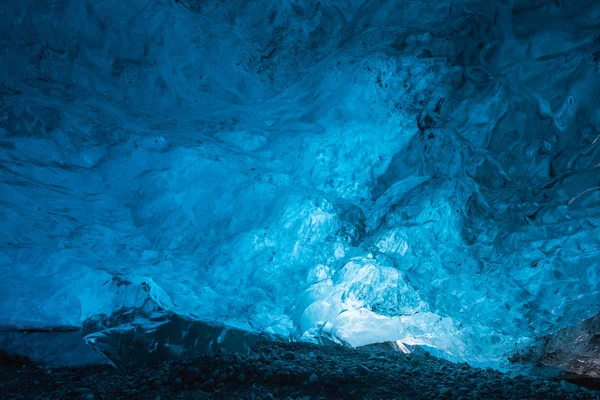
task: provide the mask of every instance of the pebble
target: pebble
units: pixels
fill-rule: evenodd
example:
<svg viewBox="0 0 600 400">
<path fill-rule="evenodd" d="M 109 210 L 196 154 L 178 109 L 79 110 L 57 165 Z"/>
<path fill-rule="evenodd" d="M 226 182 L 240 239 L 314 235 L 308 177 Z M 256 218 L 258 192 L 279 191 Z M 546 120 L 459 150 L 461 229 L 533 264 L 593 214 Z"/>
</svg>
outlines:
<svg viewBox="0 0 600 400">
<path fill-rule="evenodd" d="M 560 380 L 562 381 L 560 383 L 562 388 L 567 392 L 572 393 L 576 393 L 579 389 L 579 387 L 564 380 Z"/>
<path fill-rule="evenodd" d="M 191 392 L 191 396 L 187 397 L 184 396 L 179 398 L 188 398 L 196 400 L 207 399 L 212 399 L 212 396 L 209 394 L 201 390 L 195 390 Z"/>
<path fill-rule="evenodd" d="M 207 391 L 212 390 L 212 389 L 215 384 L 215 380 L 214 379 L 210 379 L 208 380 L 202 384 L 201 389 L 205 391 Z"/>
<path fill-rule="evenodd" d="M 362 364 L 359 364 L 358 367 L 358 371 L 362 374 L 367 374 L 373 372 L 370 369 Z"/>
<path fill-rule="evenodd" d="M 431 399 L 473 399 L 512 398 L 518 399 L 549 398 L 581 399 L 594 398 L 598 393 L 583 389 L 566 381 L 533 381 L 527 376 L 515 376 L 513 380 L 500 372 L 472 368 L 465 364 L 453 364 L 438 359 L 433 356 L 413 355 L 408 357 L 390 352 L 384 354 L 331 352 L 327 349 L 318 349 L 312 352 L 273 350 L 267 348 L 263 353 L 257 352 L 249 356 L 234 356 L 231 352 L 225 355 L 201 357 L 193 362 L 175 362 L 158 369 L 148 369 L 120 378 L 109 372 L 93 373 L 78 383 L 84 385 L 92 380 L 106 377 L 119 385 L 121 398 L 142 398 L 161 400 L 161 396 L 157 396 L 159 390 L 169 394 L 170 398 L 200 399 L 217 398 L 239 398 L 232 395 L 241 395 L 244 400 L 258 400 L 271 399 L 292 400 L 318 398 L 317 390 L 325 383 L 339 391 L 336 398 L 364 398 L 366 390 L 360 382 L 366 380 L 380 382 L 396 377 L 417 393 Z M 102 398 L 117 398 L 103 386 L 94 386 L 95 398 L 91 388 L 66 389 L 73 380 L 58 375 L 49 384 L 45 377 L 39 385 L 50 385 L 50 391 L 68 390 L 65 395 L 81 394 L 80 400 L 96 400 Z M 391 392 L 378 394 L 384 399 L 394 397 Z M 325 358 L 319 351 L 327 352 Z M 170 386 L 168 391 L 162 386 Z M 381 385 L 385 391 L 387 385 Z"/>
<path fill-rule="evenodd" d="M 185 376 L 184 376 L 187 383 L 192 383 L 196 382 L 200 380 L 202 376 L 202 374 L 198 368 L 194 367 L 188 367 L 185 371 Z"/>
<path fill-rule="evenodd" d="M 527 385 L 523 384 L 525 383 L 518 382 L 520 383 L 517 383 L 513 386 L 515 390 L 522 391 L 527 390 Z"/>
</svg>

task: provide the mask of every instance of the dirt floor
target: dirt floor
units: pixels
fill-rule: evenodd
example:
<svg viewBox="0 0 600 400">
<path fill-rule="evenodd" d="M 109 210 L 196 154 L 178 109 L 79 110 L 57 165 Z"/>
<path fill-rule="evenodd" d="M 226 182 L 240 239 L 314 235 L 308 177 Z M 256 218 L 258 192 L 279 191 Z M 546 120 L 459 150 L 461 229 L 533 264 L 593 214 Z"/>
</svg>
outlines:
<svg viewBox="0 0 600 400">
<path fill-rule="evenodd" d="M 382 350 L 352 350 L 347 348 L 318 346 L 302 343 L 279 343 L 265 342 L 258 345 L 252 353 L 245 355 L 224 352 L 191 360 L 167 362 L 154 367 L 125 372 L 103 365 L 69 368 L 50 369 L 25 361 L 5 358 L 0 367 L 0 399 L 78 399 L 93 400 L 142 399 L 157 400 L 180 399 L 404 399 L 597 399 L 600 393 L 561 381 L 532 380 L 523 376 L 512 379 L 497 371 L 472 368 L 465 364 L 456 364 L 433 357 L 428 354 L 410 355 Z"/>
</svg>

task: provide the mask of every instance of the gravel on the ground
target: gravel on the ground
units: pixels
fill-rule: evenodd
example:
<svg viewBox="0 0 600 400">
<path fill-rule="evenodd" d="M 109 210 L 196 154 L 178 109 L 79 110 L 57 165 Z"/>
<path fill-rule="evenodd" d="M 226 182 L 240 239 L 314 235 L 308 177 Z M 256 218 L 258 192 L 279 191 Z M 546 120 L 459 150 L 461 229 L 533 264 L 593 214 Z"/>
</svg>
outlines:
<svg viewBox="0 0 600 400">
<path fill-rule="evenodd" d="M 351 349 L 331 346 L 318 346 L 306 343 L 284 343 L 262 342 L 249 354 L 219 352 L 190 360 L 165 362 L 159 365 L 126 372 L 104 365 L 52 369 L 30 363 L 12 362 L 0 366 L 0 399 L 74 399 L 97 400 L 138 399 L 157 400 L 180 399 L 244 399 L 248 400 L 273 399 L 373 399 L 461 399 L 598 399 L 600 393 L 562 381 L 533 379 L 526 376 L 510 377 L 496 370 L 473 368 L 465 364 L 458 364 L 434 357 L 426 353 L 416 355 L 382 350 Z"/>
</svg>

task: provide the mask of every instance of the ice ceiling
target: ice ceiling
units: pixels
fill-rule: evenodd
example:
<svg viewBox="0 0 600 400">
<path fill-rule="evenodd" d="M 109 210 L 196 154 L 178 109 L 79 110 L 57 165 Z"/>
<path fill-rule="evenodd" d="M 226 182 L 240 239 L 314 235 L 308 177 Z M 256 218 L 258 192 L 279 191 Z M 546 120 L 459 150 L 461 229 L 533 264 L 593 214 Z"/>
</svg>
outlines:
<svg viewBox="0 0 600 400">
<path fill-rule="evenodd" d="M 308 340 L 326 337 L 355 346 L 386 340 L 428 345 L 469 362 L 500 362 L 517 345 L 577 324 L 600 311 L 600 71 L 600 1 L 523 0 L 469 1 L 238 0 L 23 1 L 0 4 L 0 266 L 0 325 L 7 329 L 77 327 L 96 316 L 139 305 L 145 295 L 165 310 L 193 318 Z"/>
</svg>

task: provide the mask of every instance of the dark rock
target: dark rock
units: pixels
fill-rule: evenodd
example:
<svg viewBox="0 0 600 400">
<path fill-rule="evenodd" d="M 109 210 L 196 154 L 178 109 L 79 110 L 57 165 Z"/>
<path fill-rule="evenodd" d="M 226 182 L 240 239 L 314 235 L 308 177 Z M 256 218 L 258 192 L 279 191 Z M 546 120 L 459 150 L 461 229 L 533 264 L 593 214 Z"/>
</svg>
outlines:
<svg viewBox="0 0 600 400">
<path fill-rule="evenodd" d="M 190 397 L 189 398 L 196 400 L 207 399 L 211 399 L 212 397 L 211 395 L 201 390 L 195 390 L 190 393 Z"/>
<path fill-rule="evenodd" d="M 514 385 L 514 389 L 519 391 L 523 391 L 527 389 L 528 387 L 524 383 L 520 382 Z"/>
<path fill-rule="evenodd" d="M 283 358 L 287 360 L 294 360 L 296 358 L 296 354 L 294 352 L 288 351 L 283 354 Z"/>
<path fill-rule="evenodd" d="M 362 364 L 359 364 L 357 368 L 357 369 L 359 373 L 365 375 L 363 374 L 368 374 L 372 372 L 370 369 Z"/>
<path fill-rule="evenodd" d="M 575 393 L 577 392 L 579 388 L 575 385 L 567 382 L 568 381 L 562 380 L 560 383 L 561 386 L 566 392 L 571 393 Z"/>
<path fill-rule="evenodd" d="M 305 346 L 313 352 L 303 351 L 303 343 L 280 344 L 268 343 L 253 356 L 243 355 L 236 357 L 229 353 L 223 356 L 208 355 L 191 361 L 175 361 L 139 371 L 133 370 L 125 374 L 110 369 L 102 370 L 91 369 L 74 372 L 57 369 L 48 376 L 45 368 L 38 373 L 28 367 L 21 375 L 7 369 L 4 382 L 1 378 L 2 396 L 9 381 L 28 381 L 23 386 L 25 390 L 22 396 L 14 384 L 6 397 L 17 400 L 51 398 L 70 398 L 82 400 L 117 399 L 135 399 L 155 400 L 159 390 L 161 399 L 227 399 L 264 400 L 269 392 L 273 398 L 282 400 L 343 398 L 352 399 L 368 398 L 373 400 L 398 398 L 419 399 L 536 399 L 568 399 L 579 400 L 597 397 L 597 393 L 587 391 L 565 382 L 517 377 L 513 380 L 500 372 L 483 370 L 450 363 L 432 356 L 413 355 L 410 360 L 419 366 L 409 367 L 402 356 L 391 352 L 383 359 L 377 355 L 366 361 L 373 354 L 360 350 L 353 351 L 337 348 Z M 264 354 L 266 362 L 259 368 L 258 354 Z M 288 351 L 295 355 L 294 359 L 284 356 Z M 84 386 L 93 381 L 92 389 Z M 32 383 L 36 378 L 40 383 L 36 386 Z M 317 353 L 323 361 L 316 361 Z"/>
<path fill-rule="evenodd" d="M 284 378 L 288 377 L 290 373 L 289 372 L 287 369 L 282 369 L 277 372 L 277 376 L 284 377 Z"/>
<path fill-rule="evenodd" d="M 217 382 L 223 382 L 227 381 L 228 377 L 228 375 L 227 374 L 223 372 L 218 375 L 215 380 Z"/>
<path fill-rule="evenodd" d="M 477 378 L 473 380 L 473 383 L 477 385 L 486 383 L 486 379 L 484 378 Z"/>
<path fill-rule="evenodd" d="M 210 391 L 212 390 L 214 385 L 215 385 L 215 381 L 214 379 L 210 379 L 208 380 L 202 384 L 201 389 L 205 391 Z"/>
<path fill-rule="evenodd" d="M 188 367 L 185 372 L 184 378 L 187 383 L 193 383 L 198 381 L 202 379 L 202 375 L 199 369 L 195 367 Z"/>
</svg>

